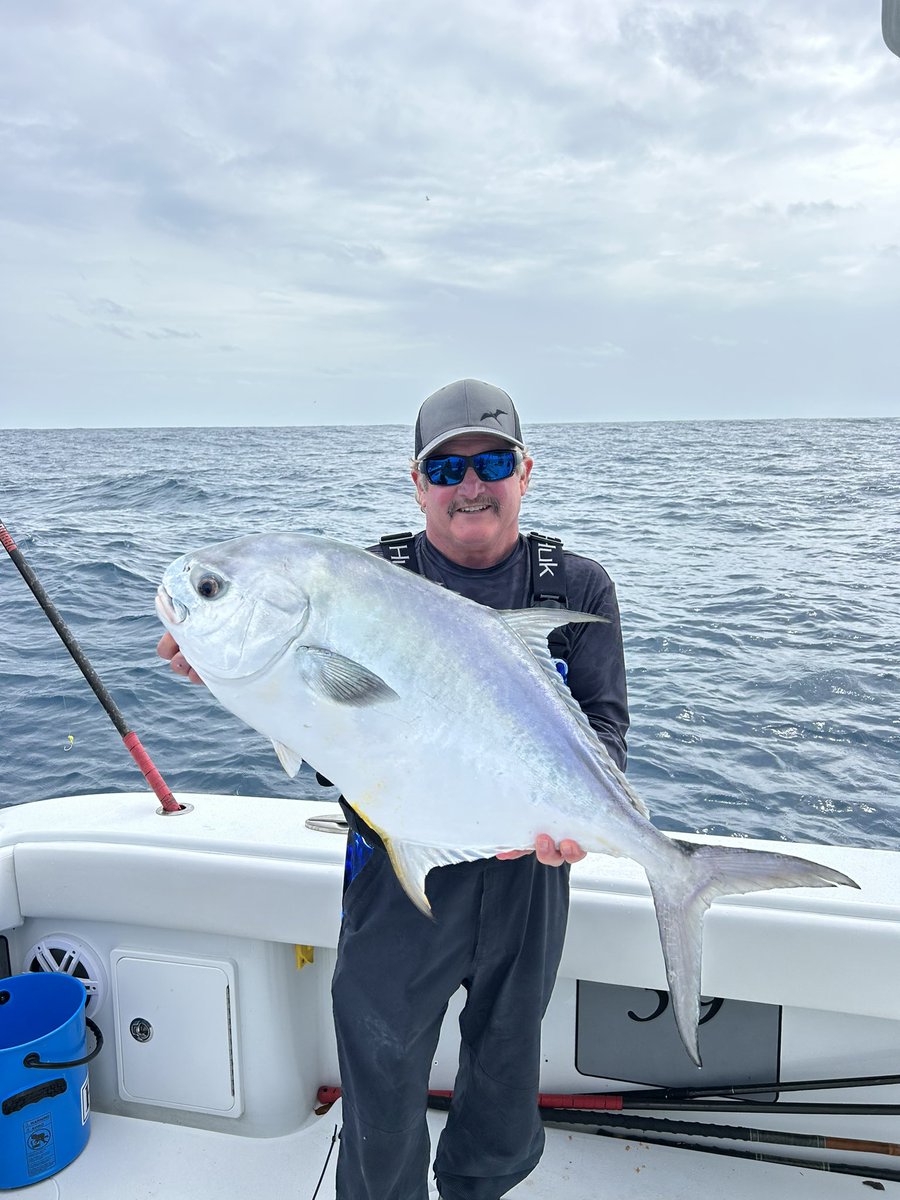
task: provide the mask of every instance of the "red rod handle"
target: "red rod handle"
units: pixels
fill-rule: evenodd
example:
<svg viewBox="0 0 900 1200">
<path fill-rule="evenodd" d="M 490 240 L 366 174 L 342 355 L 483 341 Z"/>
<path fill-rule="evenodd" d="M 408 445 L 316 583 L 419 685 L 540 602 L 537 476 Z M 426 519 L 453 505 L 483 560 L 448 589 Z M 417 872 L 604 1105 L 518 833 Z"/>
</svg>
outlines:
<svg viewBox="0 0 900 1200">
<path fill-rule="evenodd" d="M 167 812 L 174 812 L 181 811 L 182 807 L 175 798 L 144 748 L 135 732 L 131 731 L 126 734 L 123 741 L 149 785 L 159 799 L 163 808 Z"/>
<path fill-rule="evenodd" d="M 537 1098 L 539 1107 L 562 1109 L 567 1108 L 595 1111 L 620 1111 L 623 1107 L 623 1096 L 588 1094 L 582 1095 L 539 1093 Z M 341 1097 L 341 1087 L 323 1085 L 318 1089 L 317 1096 L 318 1102 L 323 1105 L 333 1103 Z M 431 1089 L 428 1094 L 432 1097 L 447 1099 L 452 1098 L 452 1091 Z"/>
</svg>

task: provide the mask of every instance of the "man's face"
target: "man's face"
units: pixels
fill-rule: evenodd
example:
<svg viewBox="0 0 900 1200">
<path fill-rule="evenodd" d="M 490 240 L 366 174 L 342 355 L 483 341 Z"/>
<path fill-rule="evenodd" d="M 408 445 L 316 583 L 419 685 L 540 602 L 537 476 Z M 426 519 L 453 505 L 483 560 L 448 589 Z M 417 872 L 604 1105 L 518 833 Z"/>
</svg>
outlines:
<svg viewBox="0 0 900 1200">
<path fill-rule="evenodd" d="M 488 482 L 480 480 L 470 465 L 461 484 L 452 487 L 429 484 L 425 478 L 413 472 L 419 502 L 425 515 L 426 533 L 430 542 L 447 557 L 461 565 L 473 567 L 488 567 L 500 561 L 512 551 L 518 536 L 518 518 L 522 498 L 526 490 L 533 462 L 525 457 L 523 474 L 516 473 L 502 481 Z M 458 453 L 469 456 L 489 449 L 510 449 L 509 443 L 489 434 L 474 433 L 457 436 L 440 445 L 431 455 Z"/>
</svg>

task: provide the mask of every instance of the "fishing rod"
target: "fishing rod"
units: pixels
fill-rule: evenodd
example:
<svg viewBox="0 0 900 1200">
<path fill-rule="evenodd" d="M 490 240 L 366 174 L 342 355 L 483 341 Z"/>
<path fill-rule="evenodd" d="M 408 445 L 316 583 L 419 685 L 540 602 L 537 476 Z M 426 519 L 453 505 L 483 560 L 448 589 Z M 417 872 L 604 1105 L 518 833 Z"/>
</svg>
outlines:
<svg viewBox="0 0 900 1200">
<path fill-rule="evenodd" d="M 797 1081 L 676 1087 L 662 1087 L 622 1092 L 614 1092 L 559 1098 L 566 1100 L 562 1107 L 591 1107 L 591 1101 L 604 1101 L 596 1107 L 614 1107 L 608 1102 L 620 1099 L 630 1107 L 637 1107 L 640 1101 L 673 1100 L 686 1100 L 707 1097 L 732 1097 L 739 1100 L 746 1100 L 751 1107 L 758 1102 L 746 1098 L 758 1093 L 823 1090 L 884 1086 L 900 1084 L 900 1073 L 877 1076 L 864 1076 L 825 1078 Z"/>
<path fill-rule="evenodd" d="M 758 1151 L 709 1146 L 697 1143 L 670 1140 L 664 1137 L 644 1136 L 630 1134 L 623 1131 L 597 1129 L 597 1135 L 622 1140 L 639 1141 L 643 1144 L 662 1146 L 752 1161 L 795 1167 L 805 1170 L 814 1170 L 857 1177 L 866 1180 L 900 1182 L 900 1172 L 879 1167 L 865 1167 L 828 1160 L 819 1161 L 805 1158 L 763 1154 Z M 872 1187 L 880 1186 L 873 1182 Z"/>
<path fill-rule="evenodd" d="M 900 1156 L 900 1145 L 871 1140 L 695 1122 L 671 1121 L 602 1110 L 600 1105 L 576 1109 L 573 1102 L 608 1099 L 600 1096 L 557 1095 L 542 1093 L 538 1096 L 541 1119 L 550 1124 L 590 1125 L 597 1135 L 613 1138 L 627 1138 L 653 1144 L 778 1164 L 900 1182 L 900 1171 L 858 1167 L 829 1160 L 820 1162 L 806 1159 L 764 1154 L 760 1152 L 674 1141 L 667 1137 L 651 1135 L 668 1134 L 776 1144 L 800 1148 Z M 813 1106 L 768 1104 L 753 1107 L 753 1111 L 833 1113 L 899 1114 L 900 1106 Z M 731 1103 L 700 1105 L 687 1102 L 669 1106 L 669 1111 L 726 1111 L 737 1117 L 746 1111 L 742 1105 Z M 451 1106 L 453 1091 L 431 1090 L 428 1095 L 428 1107 L 446 1112 Z M 317 1094 L 324 1111 L 342 1095 L 339 1087 L 321 1086 Z M 549 1107 L 552 1102 L 563 1103 L 565 1107 Z M 662 1103 L 651 1107 L 666 1108 Z"/>
<path fill-rule="evenodd" d="M 537 1100 L 542 1114 L 557 1113 L 559 1120 L 569 1120 L 573 1123 L 597 1123 L 597 1114 L 604 1112 L 643 1111 L 702 1112 L 728 1112 L 739 1119 L 746 1114 L 763 1112 L 822 1115 L 900 1115 L 900 1104 L 800 1103 L 774 1102 L 742 1104 L 726 1100 L 701 1101 L 677 1097 L 671 1100 L 643 1099 L 648 1093 L 625 1093 L 619 1094 L 567 1094 L 539 1093 Z M 452 1099 L 453 1091 L 432 1089 L 428 1094 L 428 1105 L 437 1109 L 448 1109 Z M 320 1105 L 329 1105 L 341 1097 L 341 1088 L 324 1085 L 317 1090 Z M 900 1082 L 895 1076 L 859 1079 L 856 1084 Z M 803 1086 L 837 1086 L 842 1080 L 821 1080 Z M 672 1089 L 674 1093 L 692 1089 Z M 637 1101 L 631 1102 L 631 1096 L 638 1096 Z"/>
<path fill-rule="evenodd" d="M 677 1101 L 646 1101 L 615 1106 L 614 1111 L 662 1111 L 685 1112 L 696 1111 L 741 1114 L 770 1112 L 774 1113 L 848 1115 L 878 1115 L 895 1116 L 900 1115 L 900 1104 L 803 1103 L 777 1102 L 755 1103 L 749 1106 L 729 1101 Z M 547 1106 L 548 1111 L 557 1111 L 574 1114 L 581 1112 L 589 1114 L 604 1111 L 598 1106 L 592 1109 L 579 1109 L 573 1105 L 562 1108 Z"/>
<path fill-rule="evenodd" d="M 123 716 L 32 569 L 25 559 L 4 523 L 0 520 L 0 541 L 51 623 L 111 720 L 136 764 L 161 803 L 160 815 L 170 815 L 190 811 L 192 806 L 180 804 L 173 795 L 134 731 L 130 730 Z"/>
<path fill-rule="evenodd" d="M 579 1098 L 541 1094 L 538 1099 L 541 1119 L 548 1124 L 590 1126 L 597 1135 L 613 1138 L 629 1138 L 654 1145 L 667 1146 L 764 1162 L 900 1182 L 900 1172 L 866 1166 L 861 1167 L 830 1160 L 820 1162 L 734 1148 L 715 1147 L 705 1144 L 670 1140 L 670 1136 L 688 1136 L 787 1146 L 797 1148 L 896 1156 L 900 1156 L 900 1144 L 871 1140 L 711 1123 L 666 1120 L 620 1112 L 606 1112 L 599 1110 L 547 1107 L 547 1100 L 574 1100 Z M 686 1103 L 671 1105 L 669 1111 L 715 1110 L 726 1111 L 737 1117 L 747 1110 L 734 1104 L 700 1105 Z M 765 1105 L 752 1111 L 805 1112 L 837 1111 L 837 1106 Z M 450 1110 L 452 1091 L 430 1091 L 427 1106 L 442 1111 Z M 839 1111 L 900 1112 L 898 1106 L 846 1106 Z M 319 1100 L 337 1098 L 340 1089 L 319 1089 Z"/>
<path fill-rule="evenodd" d="M 816 1115 L 875 1115 L 900 1116 L 900 1105 L 882 1104 L 800 1103 L 775 1102 L 754 1104 L 749 1107 L 727 1101 L 696 1102 L 692 1101 L 646 1101 L 635 1104 L 578 1104 L 585 1097 L 542 1094 L 538 1095 L 538 1105 L 544 1119 L 576 1124 L 596 1124 L 603 1119 L 600 1114 L 606 1112 L 643 1111 L 698 1112 L 723 1112 L 739 1117 L 749 1113 L 781 1113 Z M 429 1091 L 428 1105 L 437 1109 L 448 1109 L 453 1095 L 451 1091 Z M 319 1088 L 320 1103 L 326 1103 L 326 1092 L 329 1099 L 338 1099 L 340 1089 Z M 588 1100 L 598 1101 L 604 1097 L 587 1097 Z"/>
<path fill-rule="evenodd" d="M 646 1132 L 697 1137 L 704 1137 L 815 1149 L 896 1156 L 900 1156 L 900 1144 L 863 1139 L 803 1133 L 783 1130 L 637 1117 L 621 1114 L 590 1115 L 586 1113 L 575 1114 L 568 1111 L 551 1120 L 554 1124 L 585 1123 L 612 1129 L 629 1129 L 639 1135 Z M 580 1119 L 571 1123 L 568 1118 L 576 1116 Z"/>
</svg>

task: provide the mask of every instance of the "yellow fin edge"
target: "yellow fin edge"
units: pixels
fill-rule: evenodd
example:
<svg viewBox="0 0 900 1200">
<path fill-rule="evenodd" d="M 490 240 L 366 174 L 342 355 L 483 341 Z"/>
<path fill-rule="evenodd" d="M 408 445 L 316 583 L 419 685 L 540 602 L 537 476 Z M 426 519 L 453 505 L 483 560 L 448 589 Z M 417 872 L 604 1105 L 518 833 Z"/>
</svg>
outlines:
<svg viewBox="0 0 900 1200">
<path fill-rule="evenodd" d="M 372 821 L 359 805 L 348 800 L 349 804 L 361 819 L 381 838 L 395 874 L 402 888 L 414 905 L 426 916 L 433 917 L 431 906 L 423 889 L 411 876 L 406 865 L 394 849 L 392 840 L 381 827 Z"/>
</svg>

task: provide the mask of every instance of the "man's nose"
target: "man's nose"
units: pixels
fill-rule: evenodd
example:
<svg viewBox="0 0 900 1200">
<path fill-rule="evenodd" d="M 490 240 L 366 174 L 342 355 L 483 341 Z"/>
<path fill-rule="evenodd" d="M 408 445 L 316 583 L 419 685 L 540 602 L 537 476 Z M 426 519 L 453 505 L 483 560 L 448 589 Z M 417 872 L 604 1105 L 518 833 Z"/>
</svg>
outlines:
<svg viewBox="0 0 900 1200">
<path fill-rule="evenodd" d="M 457 487 L 467 495 L 473 496 L 478 494 L 481 489 L 481 483 L 471 463 L 467 468 L 463 479 Z"/>
</svg>

